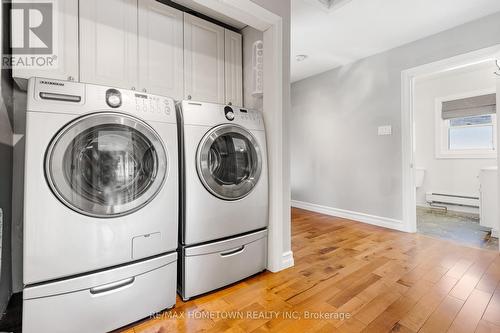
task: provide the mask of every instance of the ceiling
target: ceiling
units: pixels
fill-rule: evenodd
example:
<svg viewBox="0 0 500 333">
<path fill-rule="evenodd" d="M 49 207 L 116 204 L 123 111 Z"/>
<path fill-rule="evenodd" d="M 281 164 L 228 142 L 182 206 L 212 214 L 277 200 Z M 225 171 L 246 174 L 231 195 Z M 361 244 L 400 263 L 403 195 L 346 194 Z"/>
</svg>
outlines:
<svg viewBox="0 0 500 333">
<path fill-rule="evenodd" d="M 332 0 L 292 0 L 292 52 L 291 75 L 293 82 L 366 57 L 431 35 L 490 14 L 500 11 L 500 0 L 357 0 L 345 1 L 339 6 L 331 6 L 325 10 L 325 4 Z M 307 55 L 306 59 L 299 62 L 295 60 L 296 56 L 302 54 Z"/>
</svg>

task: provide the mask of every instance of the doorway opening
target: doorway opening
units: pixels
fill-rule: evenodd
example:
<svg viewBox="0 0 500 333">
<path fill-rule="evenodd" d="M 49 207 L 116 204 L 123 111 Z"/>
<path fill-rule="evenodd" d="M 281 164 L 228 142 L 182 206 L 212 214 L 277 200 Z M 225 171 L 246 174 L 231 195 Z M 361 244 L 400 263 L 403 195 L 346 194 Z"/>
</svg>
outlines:
<svg viewBox="0 0 500 333">
<path fill-rule="evenodd" d="M 410 125 L 406 142 L 410 144 L 411 149 L 404 145 L 404 156 L 409 163 L 409 168 L 404 166 L 403 171 L 407 170 L 405 186 L 405 215 L 409 230 L 433 237 L 449 240 L 468 246 L 499 251 L 498 236 L 499 225 L 498 204 L 498 173 L 497 162 L 498 152 L 497 101 L 498 69 L 497 60 L 498 49 L 491 49 L 489 54 L 477 54 L 475 59 L 472 54 L 457 57 L 403 72 L 403 86 L 407 88 L 406 94 L 403 90 L 403 111 L 409 111 L 408 115 L 403 114 L 403 135 L 405 139 L 405 126 Z"/>
</svg>

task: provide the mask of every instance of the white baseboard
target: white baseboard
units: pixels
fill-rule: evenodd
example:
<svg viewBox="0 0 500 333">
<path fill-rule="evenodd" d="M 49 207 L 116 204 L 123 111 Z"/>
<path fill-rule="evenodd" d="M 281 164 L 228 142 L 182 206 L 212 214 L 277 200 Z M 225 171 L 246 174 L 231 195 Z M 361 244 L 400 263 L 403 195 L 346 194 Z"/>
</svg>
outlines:
<svg viewBox="0 0 500 333">
<path fill-rule="evenodd" d="M 291 203 L 292 207 L 294 207 L 312 211 L 323 214 L 347 219 L 396 230 L 407 232 L 409 232 L 408 226 L 403 223 L 403 221 L 389 218 L 372 215 L 358 212 L 335 208 L 311 203 L 296 200 L 292 200 Z"/>
<path fill-rule="evenodd" d="M 283 270 L 294 266 L 294 262 L 293 253 L 292 251 L 288 251 L 288 252 L 283 253 L 282 257 L 281 268 Z"/>
</svg>

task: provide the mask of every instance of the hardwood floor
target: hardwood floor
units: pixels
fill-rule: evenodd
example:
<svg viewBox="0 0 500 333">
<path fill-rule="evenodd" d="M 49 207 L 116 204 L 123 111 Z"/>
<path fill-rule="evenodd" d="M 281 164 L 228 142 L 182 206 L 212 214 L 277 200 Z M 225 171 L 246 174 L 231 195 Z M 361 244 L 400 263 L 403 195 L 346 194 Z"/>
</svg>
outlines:
<svg viewBox="0 0 500 333">
<path fill-rule="evenodd" d="M 175 309 L 159 314 L 160 318 L 143 321 L 120 331 L 125 333 L 208 332 L 443 332 L 500 332 L 500 258 L 497 252 L 465 247 L 454 243 L 416 234 L 408 234 L 297 209 L 292 209 L 292 244 L 296 266 L 279 273 L 263 273 L 219 291 L 187 302 L 179 300 Z"/>
</svg>

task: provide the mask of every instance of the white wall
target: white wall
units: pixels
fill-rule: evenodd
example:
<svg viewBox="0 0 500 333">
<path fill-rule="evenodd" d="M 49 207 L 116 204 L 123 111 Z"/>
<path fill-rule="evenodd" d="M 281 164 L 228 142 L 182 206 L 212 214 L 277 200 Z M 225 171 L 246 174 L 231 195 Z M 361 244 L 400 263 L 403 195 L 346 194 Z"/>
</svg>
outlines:
<svg viewBox="0 0 500 333">
<path fill-rule="evenodd" d="M 497 69 L 492 61 L 491 63 L 476 65 L 440 74 L 417 79 L 415 85 L 415 131 L 416 147 L 415 162 L 417 167 L 422 167 L 426 169 L 426 174 L 423 186 L 417 190 L 417 205 L 425 205 L 425 192 L 433 192 L 479 196 L 479 182 L 478 178 L 479 170 L 483 167 L 497 165 L 496 159 L 437 159 L 435 152 L 436 133 L 435 126 L 435 102 L 437 98 L 470 93 L 471 92 L 491 89 L 495 91 L 496 78 L 493 72 Z M 454 206 L 450 209 L 461 210 L 460 207 Z"/>
<path fill-rule="evenodd" d="M 500 44 L 500 12 L 481 19 L 361 60 L 351 64 L 293 83 L 292 90 L 291 137 L 291 161 L 292 199 L 299 201 L 401 221 L 403 212 L 402 189 L 401 85 L 401 72 L 407 69 L 494 45 Z M 377 136 L 377 125 L 393 125 L 393 136 Z"/>
</svg>

